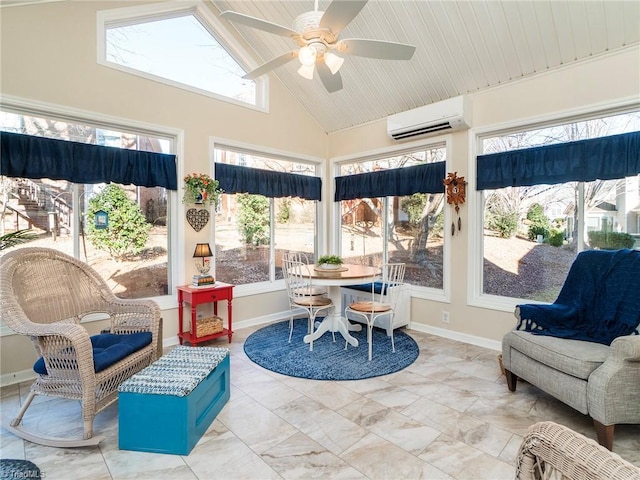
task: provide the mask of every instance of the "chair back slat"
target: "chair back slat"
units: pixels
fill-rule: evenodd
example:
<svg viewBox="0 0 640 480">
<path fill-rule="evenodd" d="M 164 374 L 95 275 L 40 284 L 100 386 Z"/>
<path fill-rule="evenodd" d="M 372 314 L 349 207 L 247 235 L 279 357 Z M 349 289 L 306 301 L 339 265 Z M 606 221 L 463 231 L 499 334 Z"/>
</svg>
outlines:
<svg viewBox="0 0 640 480">
<path fill-rule="evenodd" d="M 31 322 L 38 324 L 50 324 L 62 321 L 79 321 L 80 317 L 91 312 L 108 310 L 108 299 L 115 297 L 105 281 L 92 269 L 85 264 L 65 254 L 54 250 L 28 247 L 15 250 L 2 256 L 0 295 Z M 19 318 L 13 315 L 7 315 L 6 322 L 13 328 L 11 324 Z"/>
</svg>

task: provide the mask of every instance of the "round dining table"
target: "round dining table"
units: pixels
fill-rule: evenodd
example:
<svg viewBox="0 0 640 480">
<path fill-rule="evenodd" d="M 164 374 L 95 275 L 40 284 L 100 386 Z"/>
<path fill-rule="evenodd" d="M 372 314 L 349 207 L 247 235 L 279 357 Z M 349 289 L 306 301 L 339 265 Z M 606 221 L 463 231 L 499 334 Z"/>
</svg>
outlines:
<svg viewBox="0 0 640 480">
<path fill-rule="evenodd" d="M 356 264 L 342 264 L 338 269 L 324 269 L 319 266 L 310 265 L 308 270 L 311 283 L 315 285 L 328 287 L 328 295 L 334 305 L 334 313 L 327 315 L 313 333 L 305 336 L 302 341 L 309 343 L 319 338 L 326 332 L 338 332 L 344 337 L 346 341 L 354 347 L 358 347 L 358 340 L 351 335 L 349 331 L 360 331 L 363 327 L 359 324 L 351 324 L 346 318 L 341 315 L 342 309 L 341 287 L 357 285 L 374 281 L 380 276 L 380 268 Z"/>
</svg>

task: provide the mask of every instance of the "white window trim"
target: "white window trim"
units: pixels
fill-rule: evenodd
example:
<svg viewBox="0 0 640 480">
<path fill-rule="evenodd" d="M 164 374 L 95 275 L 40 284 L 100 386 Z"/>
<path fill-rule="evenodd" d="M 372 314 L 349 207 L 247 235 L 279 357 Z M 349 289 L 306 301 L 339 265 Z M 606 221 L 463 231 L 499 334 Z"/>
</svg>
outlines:
<svg viewBox="0 0 640 480">
<path fill-rule="evenodd" d="M 109 26 L 123 26 L 178 17 L 186 15 L 193 15 L 201 22 L 204 27 L 248 73 L 259 65 L 254 60 L 232 45 L 239 43 L 210 9 L 202 2 L 198 0 L 178 0 L 169 2 L 97 11 L 97 42 L 97 63 L 103 66 L 178 88 L 236 105 L 266 113 L 269 113 L 269 76 L 262 76 L 254 80 L 256 85 L 256 104 L 254 105 L 195 87 L 108 61 L 106 57 L 106 31 Z"/>
<path fill-rule="evenodd" d="M 449 168 L 452 149 L 452 136 L 448 135 L 435 137 L 408 142 L 404 142 L 400 145 L 388 146 L 348 155 L 330 158 L 330 171 L 334 173 L 332 179 L 340 175 L 340 165 L 365 161 L 369 159 L 391 157 L 407 151 L 425 150 L 445 144 L 446 156 L 446 168 Z M 445 303 L 451 303 L 451 253 L 451 243 L 446 235 L 443 244 L 443 289 L 411 285 L 411 297 Z M 340 241 L 340 229 L 335 228 L 330 239 L 330 252 L 339 251 Z M 339 202 L 334 202 L 330 214 L 331 225 L 338 225 L 341 215 Z M 449 208 L 444 208 L 444 224 L 449 225 L 451 221 L 451 213 Z M 331 190 L 328 197 L 333 199 L 335 195 L 335 182 L 331 182 Z"/>
<path fill-rule="evenodd" d="M 631 96 L 608 102 L 602 102 L 578 108 L 558 111 L 544 115 L 522 118 L 517 120 L 470 129 L 468 138 L 469 144 L 468 173 L 469 226 L 468 235 L 469 255 L 467 285 L 467 305 L 499 311 L 512 312 L 518 304 L 526 303 L 537 304 L 548 303 L 533 300 L 485 294 L 482 292 L 483 286 L 483 254 L 484 224 L 483 219 L 484 209 L 482 193 L 476 189 L 477 170 L 476 157 L 481 150 L 482 138 L 493 135 L 497 135 L 541 127 L 591 119 L 633 111 L 640 108 L 640 102 L 636 96 Z"/>
<path fill-rule="evenodd" d="M 8 95 L 3 95 L 0 99 L 0 108 L 7 111 L 28 115 L 59 119 L 59 120 L 126 132 L 169 138 L 173 141 L 175 154 L 177 158 L 178 178 L 182 178 L 184 171 L 184 166 L 180 160 L 184 155 L 184 132 L 180 129 L 123 118 L 65 106 Z M 161 310 L 176 308 L 177 302 L 175 287 L 180 284 L 182 278 L 180 274 L 185 268 L 183 256 L 178 253 L 184 251 L 185 225 L 179 219 L 184 217 L 183 207 L 176 191 L 166 190 L 170 199 L 168 215 L 171 224 L 168 241 L 168 269 L 168 278 L 170 282 L 171 290 L 167 295 L 150 298 L 158 303 Z M 15 334 L 10 328 L 0 321 L 0 337 Z"/>
<path fill-rule="evenodd" d="M 215 179 L 215 149 L 226 149 L 244 152 L 251 155 L 276 158 L 297 163 L 306 163 L 316 167 L 316 177 L 322 178 L 323 184 L 322 199 L 326 199 L 326 188 L 324 159 L 318 157 L 255 145 L 219 137 L 210 137 L 210 152 L 211 174 Z M 242 297 L 279 291 L 285 290 L 284 280 L 274 280 L 234 286 L 234 297 Z M 326 218 L 324 200 L 319 200 L 316 206 L 316 222 L 317 226 L 315 236 L 316 248 L 319 253 L 323 251 L 324 241 L 319 232 L 323 231 L 326 224 Z M 212 221 L 210 237 L 215 240 L 215 222 Z M 271 238 L 273 238 L 274 221 L 271 221 Z M 271 242 L 270 248 L 275 250 L 275 246 Z M 274 209 L 270 208 L 271 214 L 275 214 Z M 270 277 L 272 268 L 270 264 Z"/>
</svg>

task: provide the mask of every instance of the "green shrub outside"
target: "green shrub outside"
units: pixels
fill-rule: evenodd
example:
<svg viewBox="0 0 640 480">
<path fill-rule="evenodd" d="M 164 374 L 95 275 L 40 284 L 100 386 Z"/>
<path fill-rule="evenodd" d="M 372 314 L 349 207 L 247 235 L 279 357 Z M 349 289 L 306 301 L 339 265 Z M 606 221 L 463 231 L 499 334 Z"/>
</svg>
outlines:
<svg viewBox="0 0 640 480">
<path fill-rule="evenodd" d="M 514 211 L 498 210 L 487 212 L 487 227 L 498 234 L 502 238 L 510 238 L 514 236 L 517 231 L 518 225 L 518 213 Z"/>
<path fill-rule="evenodd" d="M 549 219 L 544 213 L 543 207 L 537 203 L 533 203 L 528 210 L 526 218 L 531 223 L 528 232 L 528 238 L 531 240 L 536 240 L 538 235 L 542 235 L 545 240 L 549 238 L 551 231 L 551 225 Z"/>
<path fill-rule="evenodd" d="M 615 250 L 625 248 L 633 248 L 635 241 L 633 237 L 627 233 L 606 231 L 589 231 L 588 234 L 589 245 L 593 248 L 605 250 Z"/>
<path fill-rule="evenodd" d="M 562 246 L 564 242 L 564 232 L 561 230 L 557 230 L 553 229 L 550 233 L 549 238 L 549 243 L 551 246 L 558 247 Z"/>
<path fill-rule="evenodd" d="M 269 220 L 270 214 L 269 201 L 266 197 L 259 195 L 245 194 L 241 194 L 237 196 L 239 206 L 238 213 L 238 229 L 242 239 L 246 245 L 260 246 L 269 244 Z"/>
<path fill-rule="evenodd" d="M 101 192 L 89 199 L 86 215 L 87 235 L 92 244 L 96 249 L 106 251 L 115 259 L 121 259 L 127 255 L 139 253 L 146 245 L 151 226 L 146 220 L 137 203 L 128 197 L 124 189 L 116 184 L 109 184 Z M 96 229 L 94 220 L 96 213 L 101 210 L 108 214 L 108 227 L 103 229 Z"/>
</svg>

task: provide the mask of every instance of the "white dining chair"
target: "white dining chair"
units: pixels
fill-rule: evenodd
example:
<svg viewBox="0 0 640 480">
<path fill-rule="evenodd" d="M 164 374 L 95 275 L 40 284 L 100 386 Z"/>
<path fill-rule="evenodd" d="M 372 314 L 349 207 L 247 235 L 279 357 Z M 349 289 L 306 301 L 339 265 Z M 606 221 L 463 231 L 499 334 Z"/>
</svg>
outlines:
<svg viewBox="0 0 640 480">
<path fill-rule="evenodd" d="M 283 273 L 290 305 L 290 323 L 289 344 L 292 337 L 294 312 L 299 311 L 301 309 L 307 313 L 308 319 L 308 325 L 307 334 L 313 333 L 316 315 L 322 312 L 326 315 L 330 313 L 334 306 L 333 302 L 326 295 L 326 290 L 313 285 L 309 270 L 312 266 L 306 265 L 303 263 L 291 260 L 285 257 L 283 260 Z M 310 342 L 310 350 L 313 351 L 313 342 Z"/>
<path fill-rule="evenodd" d="M 381 266 L 381 280 L 377 280 L 377 276 L 372 278 L 371 287 L 371 300 L 354 302 L 345 309 L 345 315 L 348 319 L 356 317 L 364 319 L 367 325 L 368 361 L 372 361 L 372 332 L 375 322 L 381 317 L 388 316 L 388 321 L 391 326 L 391 338 L 392 350 L 395 354 L 395 348 L 393 330 L 393 322 L 404 279 L 405 271 L 406 267 L 404 263 L 388 263 Z"/>
</svg>

